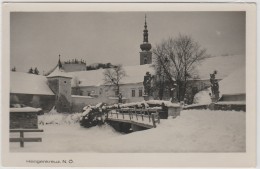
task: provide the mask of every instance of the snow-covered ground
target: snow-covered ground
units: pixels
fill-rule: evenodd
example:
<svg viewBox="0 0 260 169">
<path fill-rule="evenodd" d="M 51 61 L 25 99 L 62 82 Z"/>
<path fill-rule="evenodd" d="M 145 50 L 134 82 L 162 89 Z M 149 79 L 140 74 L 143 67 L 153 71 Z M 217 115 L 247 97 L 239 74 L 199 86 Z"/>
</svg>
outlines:
<svg viewBox="0 0 260 169">
<path fill-rule="evenodd" d="M 77 123 L 65 123 L 46 125 L 41 125 L 38 127 L 44 129 L 44 133 L 39 133 L 25 134 L 25 137 L 42 137 L 43 141 L 39 143 L 25 143 L 25 148 L 20 148 L 18 143 L 10 143 L 10 148 L 11 152 L 94 152 L 136 152 L 140 153 L 145 152 L 245 152 L 245 112 L 225 111 L 195 110 L 184 110 L 176 119 L 170 118 L 166 120 L 161 120 L 160 124 L 157 128 L 136 132 L 129 134 L 122 134 L 118 133 L 111 127 L 107 125 L 100 127 L 96 126 L 88 129 L 82 127 Z"/>
</svg>

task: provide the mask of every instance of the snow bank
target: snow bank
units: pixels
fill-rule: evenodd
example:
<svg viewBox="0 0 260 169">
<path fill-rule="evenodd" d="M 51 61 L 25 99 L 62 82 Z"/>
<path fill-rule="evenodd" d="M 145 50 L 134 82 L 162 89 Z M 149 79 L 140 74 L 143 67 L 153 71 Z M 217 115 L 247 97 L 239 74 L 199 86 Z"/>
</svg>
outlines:
<svg viewBox="0 0 260 169">
<path fill-rule="evenodd" d="M 45 76 L 32 74 L 20 72 L 10 72 L 10 93 L 23 94 L 29 94 L 48 95 L 54 95 L 54 94 L 51 90 L 47 84 L 47 79 Z"/>
<path fill-rule="evenodd" d="M 116 138 L 112 138 L 104 141 L 98 142 L 103 146 L 95 147 L 95 150 L 99 152 L 245 152 L 245 114 L 244 112 L 226 111 L 195 110 L 186 110 L 181 112 L 181 116 L 175 119 L 161 120 L 161 124 L 157 128 L 143 131 L 136 132 Z M 117 144 L 122 143 L 124 144 Z"/>
<path fill-rule="evenodd" d="M 115 132 L 111 127 L 106 125 L 101 127 L 96 126 L 88 129 L 81 127 L 77 124 L 73 125 L 40 125 L 40 128 L 44 128 L 44 133 L 33 133 L 33 137 L 42 137 L 42 143 L 26 143 L 24 148 L 20 148 L 18 143 L 11 143 L 11 152 L 23 151 L 26 152 L 104 152 L 108 153 L 123 152 L 134 152 L 138 153 L 153 152 L 163 152 L 167 153 L 186 152 L 245 152 L 246 146 L 246 138 L 245 131 L 246 127 L 245 122 L 245 112 L 225 111 L 195 110 L 183 110 L 181 115 L 174 119 L 170 118 L 166 120 L 162 119 L 160 124 L 155 128 L 124 135 Z"/>
<path fill-rule="evenodd" d="M 211 103 L 211 99 L 209 94 L 211 93 L 210 88 L 209 88 L 207 89 L 206 89 L 197 93 L 198 94 L 195 94 L 193 101 L 194 104 L 209 104 Z"/>
<path fill-rule="evenodd" d="M 40 152 L 48 152 L 46 153 L 54 152 L 58 152 L 56 153 L 63 152 L 95 152 L 94 147 L 99 147 L 97 146 L 104 147 L 99 142 L 103 140 L 107 140 L 109 138 L 115 137 L 119 137 L 123 134 L 118 133 L 111 127 L 107 125 L 101 126 L 102 127 L 97 126 L 90 128 L 83 128 L 79 124 L 69 125 L 44 125 L 38 126 L 45 131 L 42 133 L 25 133 L 25 137 L 41 137 L 43 142 L 37 142 L 25 143 L 25 148 L 20 148 L 19 143 L 10 143 L 10 151 L 13 152 L 31 152 L 29 153 L 35 152 L 39 153 Z M 11 137 L 17 137 L 16 133 L 11 133 Z"/>
<path fill-rule="evenodd" d="M 54 124 L 58 125 L 71 124 L 78 124 L 79 126 L 79 122 L 81 115 L 81 113 L 66 114 L 58 113 L 46 113 L 43 115 L 39 115 L 38 118 L 38 123 L 41 125 L 45 125 Z"/>
</svg>

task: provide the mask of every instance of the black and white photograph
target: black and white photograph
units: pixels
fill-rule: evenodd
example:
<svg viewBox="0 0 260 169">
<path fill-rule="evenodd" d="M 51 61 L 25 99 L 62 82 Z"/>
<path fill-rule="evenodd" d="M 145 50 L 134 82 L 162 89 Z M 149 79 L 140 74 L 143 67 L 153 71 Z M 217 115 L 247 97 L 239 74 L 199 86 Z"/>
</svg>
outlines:
<svg viewBox="0 0 260 169">
<path fill-rule="evenodd" d="M 9 107 L 7 129 L 9 143 L 8 150 L 10 154 L 61 153 L 117 153 L 121 154 L 158 153 L 247 153 L 248 140 L 247 135 L 247 114 L 256 113 L 248 109 L 248 98 L 250 99 L 247 92 L 247 71 L 254 72 L 253 68 L 247 67 L 247 60 L 256 56 L 247 56 L 247 10 L 213 11 L 180 11 L 144 10 L 136 11 L 123 10 L 115 11 L 13 11 L 9 12 L 10 50 L 8 67 L 9 81 L 8 99 Z"/>
</svg>

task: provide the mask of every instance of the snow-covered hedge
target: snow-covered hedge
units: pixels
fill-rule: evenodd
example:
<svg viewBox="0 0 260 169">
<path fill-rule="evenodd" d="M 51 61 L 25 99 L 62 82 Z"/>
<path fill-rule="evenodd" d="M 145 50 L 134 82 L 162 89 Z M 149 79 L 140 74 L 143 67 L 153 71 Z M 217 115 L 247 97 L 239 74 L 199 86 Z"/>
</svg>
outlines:
<svg viewBox="0 0 260 169">
<path fill-rule="evenodd" d="M 82 113 L 65 114 L 61 113 L 45 113 L 45 114 L 38 116 L 38 122 L 40 125 L 57 124 L 55 125 L 68 124 L 74 124 L 79 123 Z"/>
<path fill-rule="evenodd" d="M 160 100 L 147 100 L 149 101 L 134 102 L 122 104 L 116 104 L 108 106 L 106 107 L 109 108 L 120 108 L 118 107 L 123 108 L 149 108 L 158 107 L 162 106 L 163 102 L 166 107 L 180 107 L 180 104 L 178 103 L 171 103 L 170 101 Z"/>
</svg>

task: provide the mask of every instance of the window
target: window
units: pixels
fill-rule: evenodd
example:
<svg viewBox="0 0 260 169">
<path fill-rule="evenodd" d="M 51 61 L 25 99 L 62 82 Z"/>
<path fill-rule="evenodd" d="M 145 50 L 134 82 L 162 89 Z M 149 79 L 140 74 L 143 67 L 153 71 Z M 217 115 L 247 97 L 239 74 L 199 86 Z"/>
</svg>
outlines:
<svg viewBox="0 0 260 169">
<path fill-rule="evenodd" d="M 135 89 L 132 89 L 132 97 L 135 97 Z"/>
<path fill-rule="evenodd" d="M 142 89 L 139 89 L 139 97 L 142 97 L 143 93 Z"/>
<path fill-rule="evenodd" d="M 144 64 L 147 64 L 147 59 L 145 57 L 144 62 Z"/>
</svg>

